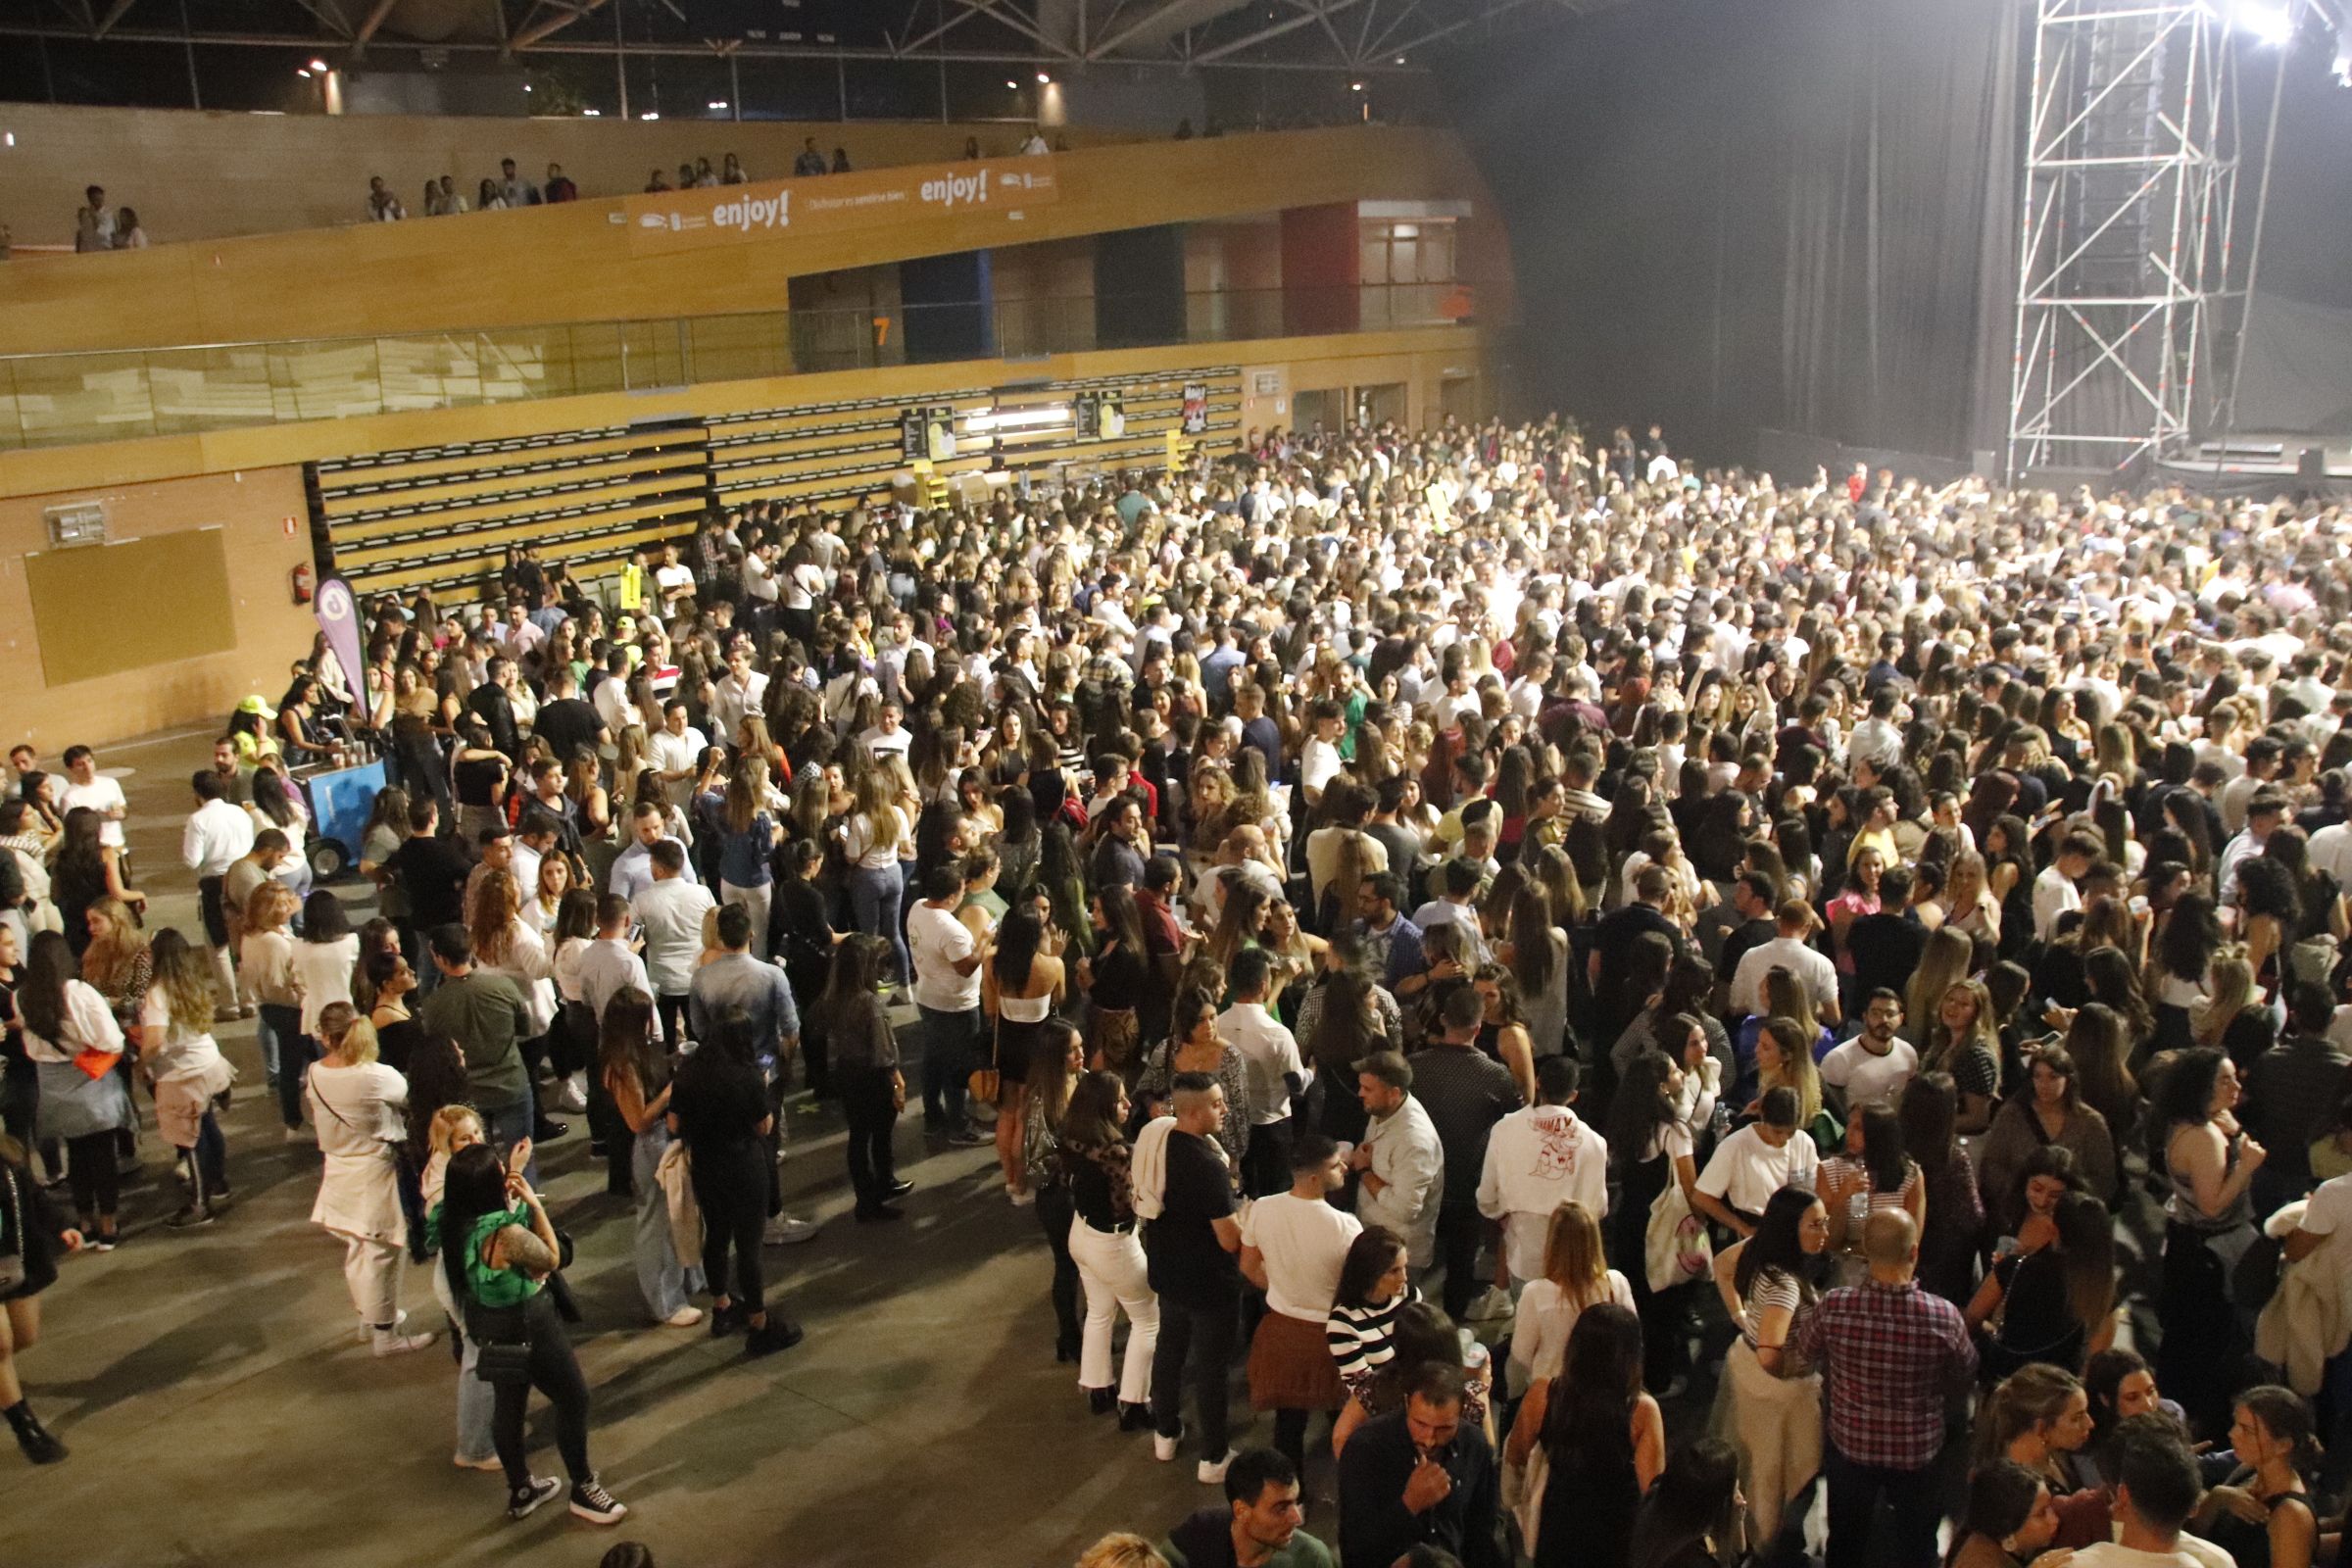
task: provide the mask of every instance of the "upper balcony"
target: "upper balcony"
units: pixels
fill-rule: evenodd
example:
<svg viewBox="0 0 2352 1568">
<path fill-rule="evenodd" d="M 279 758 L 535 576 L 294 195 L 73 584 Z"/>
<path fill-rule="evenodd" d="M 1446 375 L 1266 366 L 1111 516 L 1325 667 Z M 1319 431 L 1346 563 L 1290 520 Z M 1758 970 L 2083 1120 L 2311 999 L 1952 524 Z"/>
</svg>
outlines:
<svg viewBox="0 0 2352 1568">
<path fill-rule="evenodd" d="M 730 316 L 784 309 L 788 280 L 897 262 L 1139 229 L 1361 202 L 1460 202 L 1491 234 L 1495 269 L 1506 268 L 1492 206 L 1461 145 L 1445 131 L 1364 126 L 1093 147 L 1034 157 L 905 166 L 862 172 L 398 222 L 158 245 L 146 250 L 23 258 L 0 270 L 0 343 L 12 357 L 183 349 Z"/>
</svg>

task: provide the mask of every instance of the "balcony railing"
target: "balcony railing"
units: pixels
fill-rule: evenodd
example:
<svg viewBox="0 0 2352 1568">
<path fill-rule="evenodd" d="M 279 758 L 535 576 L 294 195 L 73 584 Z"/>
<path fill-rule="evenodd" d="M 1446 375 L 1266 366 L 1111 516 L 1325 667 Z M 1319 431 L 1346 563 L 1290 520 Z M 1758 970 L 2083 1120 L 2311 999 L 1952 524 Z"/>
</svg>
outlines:
<svg viewBox="0 0 2352 1568">
<path fill-rule="evenodd" d="M 894 301 L 738 315 L 100 353 L 0 357 L 0 447 L 36 447 L 786 375 L 980 358 L 1019 359 L 1106 348 L 1140 348 L 1443 324 L 1470 319 L 1473 291 L 1460 283 L 1366 285 L 1339 290 L 1221 290 L 1170 296 L 1074 296 L 907 306 Z"/>
</svg>

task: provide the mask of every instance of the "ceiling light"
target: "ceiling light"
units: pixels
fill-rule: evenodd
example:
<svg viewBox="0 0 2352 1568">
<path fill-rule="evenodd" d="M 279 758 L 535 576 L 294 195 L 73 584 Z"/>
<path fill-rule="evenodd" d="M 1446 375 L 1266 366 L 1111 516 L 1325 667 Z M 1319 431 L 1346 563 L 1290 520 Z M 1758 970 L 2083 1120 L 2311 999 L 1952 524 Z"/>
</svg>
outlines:
<svg viewBox="0 0 2352 1568">
<path fill-rule="evenodd" d="M 1005 83 L 1007 90 L 1017 90 L 1018 83 L 1015 80 L 1008 78 Z"/>
<path fill-rule="evenodd" d="M 658 122 L 661 118 L 659 111 L 642 113 L 639 119 L 643 122 Z"/>
<path fill-rule="evenodd" d="M 522 85 L 522 89 L 526 94 L 532 92 L 533 88 L 531 84 L 526 82 Z"/>
<path fill-rule="evenodd" d="M 594 108 L 585 108 L 581 111 L 581 115 L 586 118 L 597 118 L 601 117 L 601 110 Z"/>
<path fill-rule="evenodd" d="M 297 68 L 297 75 L 305 79 L 309 79 L 312 74 L 311 71 L 307 68 Z"/>
<path fill-rule="evenodd" d="M 1355 81 L 1350 83 L 1350 91 L 1361 93 L 1364 89 L 1364 84 L 1360 81 Z"/>
<path fill-rule="evenodd" d="M 323 74 L 328 72 L 329 68 L 321 59 L 314 58 L 309 63 L 309 68 L 312 72 Z"/>
<path fill-rule="evenodd" d="M 2234 26 L 2265 45 L 2283 45 L 2292 37 L 2294 29 L 2291 14 L 2286 7 L 2258 3 L 2253 0 L 2238 0 L 2230 9 L 2230 20 Z"/>
<path fill-rule="evenodd" d="M 1395 63 L 1398 66 L 1404 66 L 1406 63 L 1406 56 L 1400 55 L 1396 58 Z"/>
<path fill-rule="evenodd" d="M 1052 78 L 1047 72 L 1041 71 L 1036 74 L 1036 81 L 1042 85 L 1051 83 Z"/>
<path fill-rule="evenodd" d="M 730 107 L 727 100 L 712 100 L 708 102 L 707 109 L 713 111 L 725 111 Z"/>
</svg>

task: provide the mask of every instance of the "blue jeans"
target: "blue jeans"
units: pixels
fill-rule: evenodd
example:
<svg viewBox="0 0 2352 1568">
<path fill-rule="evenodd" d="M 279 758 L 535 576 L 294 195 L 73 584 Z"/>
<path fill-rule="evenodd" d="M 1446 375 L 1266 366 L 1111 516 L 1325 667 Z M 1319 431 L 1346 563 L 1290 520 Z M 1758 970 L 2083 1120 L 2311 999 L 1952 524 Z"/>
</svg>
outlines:
<svg viewBox="0 0 2352 1568">
<path fill-rule="evenodd" d="M 922 1045 L 921 1090 L 926 1126 L 951 1132 L 961 1126 L 965 1115 L 966 1086 L 977 1040 L 984 1026 L 980 1008 L 953 1012 L 918 1006 Z"/>
<path fill-rule="evenodd" d="M 891 978 L 903 981 L 911 975 L 910 957 L 900 928 L 905 886 L 901 871 L 896 865 L 878 870 L 859 866 L 852 868 L 849 889 L 856 926 L 862 933 L 883 937 L 891 944 L 895 966 Z"/>
<path fill-rule="evenodd" d="M 654 1320 L 662 1323 L 689 1304 L 688 1296 L 701 1293 L 705 1285 L 700 1267 L 683 1267 L 676 1252 L 665 1198 L 655 1174 L 672 1138 L 660 1118 L 644 1132 L 634 1136 L 633 1159 L 637 1208 L 632 1240 L 633 1262 L 641 1294 Z"/>
<path fill-rule="evenodd" d="M 430 1270 L 434 1292 L 462 1347 L 457 1395 L 456 1457 L 474 1462 L 497 1457 L 492 1432 L 496 1391 L 476 1375 L 477 1346 L 464 1333 L 464 1316 L 450 1293 L 446 1271 L 437 1256 Z"/>
</svg>

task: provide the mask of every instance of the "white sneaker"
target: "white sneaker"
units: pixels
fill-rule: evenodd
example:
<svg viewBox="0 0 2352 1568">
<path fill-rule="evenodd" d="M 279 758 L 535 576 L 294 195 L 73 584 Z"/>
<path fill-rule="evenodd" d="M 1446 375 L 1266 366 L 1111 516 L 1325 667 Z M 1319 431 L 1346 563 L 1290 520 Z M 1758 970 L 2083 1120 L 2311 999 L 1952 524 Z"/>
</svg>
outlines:
<svg viewBox="0 0 2352 1568">
<path fill-rule="evenodd" d="M 768 1223 L 762 1240 L 766 1246 L 791 1246 L 804 1244 L 814 1239 L 819 1229 L 817 1223 L 788 1215 L 780 1215 Z"/>
<path fill-rule="evenodd" d="M 705 1314 L 700 1308 L 688 1304 L 662 1320 L 664 1326 L 672 1328 L 691 1328 L 703 1322 Z"/>
<path fill-rule="evenodd" d="M 1032 1206 L 1035 1201 L 1035 1194 L 1024 1190 L 1008 1188 L 1006 1194 L 1011 1205 L 1017 1208 Z"/>
<path fill-rule="evenodd" d="M 1508 1294 L 1494 1287 L 1489 1287 L 1471 1305 L 1467 1317 L 1470 1321 L 1484 1321 L 1509 1316 L 1514 1306 Z"/>
<path fill-rule="evenodd" d="M 431 1331 L 408 1336 L 393 1330 L 377 1330 L 372 1333 L 372 1354 L 379 1359 L 424 1348 L 434 1343 L 435 1336 Z"/>
<path fill-rule="evenodd" d="M 364 1344 L 370 1343 L 377 1330 L 362 1321 L 357 1331 L 357 1340 Z M 404 1329 L 409 1319 L 409 1314 L 404 1308 L 396 1311 L 396 1318 L 391 1328 L 396 1335 Z"/>
<path fill-rule="evenodd" d="M 494 1455 L 478 1459 L 468 1459 L 462 1455 L 455 1455 L 453 1461 L 456 1467 L 468 1470 L 490 1472 L 497 1472 L 503 1469 L 502 1462 Z"/>
<path fill-rule="evenodd" d="M 569 1113 L 582 1113 L 588 1109 L 584 1087 L 579 1075 L 562 1081 L 555 1106 Z"/>
<path fill-rule="evenodd" d="M 1160 1462 L 1172 1462 L 1176 1457 L 1184 1434 L 1181 1429 L 1176 1436 L 1164 1436 L 1154 1433 L 1152 1442 L 1154 1458 Z"/>
<path fill-rule="evenodd" d="M 285 1128 L 283 1141 L 287 1144 L 294 1145 L 315 1142 L 315 1137 L 308 1128 L 299 1126 Z"/>
<path fill-rule="evenodd" d="M 1233 1450 L 1229 1448 L 1224 1455 L 1213 1461 L 1204 1459 L 1199 1462 L 1196 1473 L 1201 1485 L 1221 1485 L 1234 1458 Z"/>
</svg>

